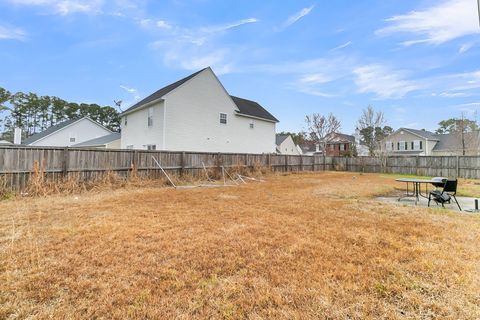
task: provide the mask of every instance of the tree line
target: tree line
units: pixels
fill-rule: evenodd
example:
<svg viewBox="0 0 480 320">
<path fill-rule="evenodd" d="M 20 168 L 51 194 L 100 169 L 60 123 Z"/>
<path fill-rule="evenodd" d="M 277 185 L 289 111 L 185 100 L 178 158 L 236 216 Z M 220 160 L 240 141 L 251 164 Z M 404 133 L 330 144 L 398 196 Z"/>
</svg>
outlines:
<svg viewBox="0 0 480 320">
<path fill-rule="evenodd" d="M 34 93 L 28 93 L 20 92 L 12 93 L 6 89 L 0 87 L 0 139 L 12 141 L 13 137 L 14 128 L 22 128 L 22 138 L 26 138 L 34 134 L 42 131 L 50 127 L 66 120 L 75 119 L 87 116 L 111 130 L 117 132 L 120 130 L 120 121 L 119 112 L 114 108 L 110 106 L 101 106 L 97 104 L 70 102 L 54 96 L 40 96 Z"/>
</svg>

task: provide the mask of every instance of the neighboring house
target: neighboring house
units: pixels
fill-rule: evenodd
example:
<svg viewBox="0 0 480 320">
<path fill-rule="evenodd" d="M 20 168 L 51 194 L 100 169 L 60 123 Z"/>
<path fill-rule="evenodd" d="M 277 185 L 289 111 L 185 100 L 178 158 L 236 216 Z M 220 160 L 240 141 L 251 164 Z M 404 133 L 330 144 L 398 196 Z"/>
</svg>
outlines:
<svg viewBox="0 0 480 320">
<path fill-rule="evenodd" d="M 300 155 L 302 154 L 297 147 L 297 146 L 294 142 L 292 137 L 289 135 L 283 135 L 277 134 L 276 137 L 276 149 L 277 153 L 281 154 L 292 155 Z"/>
<path fill-rule="evenodd" d="M 0 146 L 11 146 L 14 145 L 10 142 L 5 140 L 0 140 Z"/>
<path fill-rule="evenodd" d="M 354 144 L 355 146 L 355 137 L 351 135 L 348 135 L 340 133 L 332 133 L 325 138 L 327 142 L 326 147 L 326 156 L 343 156 L 352 155 Z"/>
<path fill-rule="evenodd" d="M 208 67 L 157 91 L 126 110 L 121 115 L 121 148 L 133 149 L 167 150 L 180 151 L 219 152 L 252 153 L 275 153 L 275 127 L 278 120 L 266 110 L 256 102 L 229 95 L 212 70 Z"/>
<path fill-rule="evenodd" d="M 22 143 L 23 145 L 36 146 L 44 146 L 67 147 L 89 140 L 111 134 L 113 132 L 99 124 L 88 117 L 83 117 L 83 118 L 68 120 L 53 126 L 39 133 L 33 135 L 25 139 Z"/>
<path fill-rule="evenodd" d="M 462 143 L 462 139 L 459 134 L 437 134 L 425 130 L 421 130 L 406 128 L 400 128 L 382 141 L 381 150 L 386 153 L 401 155 L 414 155 L 425 156 L 436 155 L 440 156 L 447 155 L 462 155 L 463 151 Z M 480 140 L 480 136 L 479 132 L 474 132 L 470 133 L 466 133 L 464 138 L 466 155 L 480 155 L 480 150 L 479 144 Z"/>
<path fill-rule="evenodd" d="M 321 152 L 319 144 L 317 144 L 313 142 L 306 142 L 299 146 L 301 149 L 303 155 L 313 156 L 314 155 L 320 155 L 323 153 Z"/>
<path fill-rule="evenodd" d="M 71 146 L 74 147 L 97 148 L 112 149 L 120 149 L 121 147 L 121 134 L 115 132 L 110 134 L 100 137 L 85 141 L 86 142 L 79 143 Z"/>
<path fill-rule="evenodd" d="M 354 134 L 355 142 L 356 155 L 359 156 L 368 156 L 370 155 L 368 146 L 363 142 L 360 134 L 360 131 L 357 129 Z"/>
</svg>

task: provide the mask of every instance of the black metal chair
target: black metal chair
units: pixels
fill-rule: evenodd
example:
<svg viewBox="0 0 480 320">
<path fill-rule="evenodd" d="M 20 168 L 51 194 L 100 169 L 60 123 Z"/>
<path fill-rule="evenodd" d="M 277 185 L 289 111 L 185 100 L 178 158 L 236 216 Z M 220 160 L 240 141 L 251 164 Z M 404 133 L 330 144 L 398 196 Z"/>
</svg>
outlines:
<svg viewBox="0 0 480 320">
<path fill-rule="evenodd" d="M 455 196 L 457 191 L 458 179 L 445 179 L 441 182 L 443 182 L 443 190 L 434 190 L 429 193 L 428 206 L 430 206 L 431 200 L 435 201 L 437 205 L 441 204 L 443 208 L 445 203 L 450 204 L 453 197 L 460 211 L 462 210 Z"/>
</svg>

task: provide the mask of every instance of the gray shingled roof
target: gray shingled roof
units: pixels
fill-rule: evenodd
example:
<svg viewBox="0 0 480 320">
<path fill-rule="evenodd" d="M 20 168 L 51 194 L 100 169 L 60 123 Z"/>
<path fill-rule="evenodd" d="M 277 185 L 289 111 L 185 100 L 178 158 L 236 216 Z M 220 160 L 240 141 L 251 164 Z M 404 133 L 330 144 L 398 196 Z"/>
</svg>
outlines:
<svg viewBox="0 0 480 320">
<path fill-rule="evenodd" d="M 35 134 L 23 140 L 22 143 L 23 144 L 27 145 L 35 142 L 59 130 L 81 119 L 82 118 L 76 118 L 78 119 L 73 119 L 67 120 L 55 125 L 50 127 L 43 131 Z"/>
<path fill-rule="evenodd" d="M 432 151 L 451 150 L 458 150 L 462 149 L 461 142 L 461 136 L 454 134 L 437 134 L 438 141 L 434 147 Z M 479 142 L 480 138 L 478 132 L 471 132 L 465 134 L 466 148 L 472 148 L 477 146 Z"/>
<path fill-rule="evenodd" d="M 168 93 L 172 91 L 178 87 L 194 77 L 203 71 L 208 68 L 203 69 L 177 81 L 162 88 L 153 93 L 129 108 L 122 113 L 123 114 L 127 113 L 133 110 L 141 107 L 144 105 L 153 101 L 161 98 Z"/>
<path fill-rule="evenodd" d="M 73 147 L 97 146 L 102 146 L 119 139 L 121 138 L 121 134 L 116 132 L 111 134 L 110 134 L 79 143 L 72 146 Z"/>
<path fill-rule="evenodd" d="M 333 137 L 331 136 L 327 137 L 328 143 L 344 143 L 346 142 L 355 143 L 355 138 L 353 135 L 349 135 L 341 133 L 336 132 L 332 134 L 333 136 Z"/>
<path fill-rule="evenodd" d="M 429 140 L 439 140 L 439 139 L 438 135 L 432 132 L 424 130 L 420 130 L 408 128 L 401 128 L 398 130 L 404 130 L 412 133 L 422 137 Z"/>
<path fill-rule="evenodd" d="M 285 135 L 277 134 L 276 137 L 276 145 L 279 145 L 285 141 L 289 136 L 290 135 Z"/>
<path fill-rule="evenodd" d="M 241 98 L 235 96 L 231 96 L 234 102 L 237 106 L 239 110 L 239 114 L 243 114 L 246 115 L 260 118 L 276 122 L 280 121 L 277 119 L 259 104 L 257 102 Z"/>
<path fill-rule="evenodd" d="M 276 118 L 260 105 L 257 102 L 233 96 L 230 96 L 236 105 L 239 110 L 239 114 L 255 117 L 276 122 L 280 122 Z M 205 68 L 158 90 L 129 108 L 121 114 L 125 114 L 142 107 L 144 105 L 161 98 L 178 87 L 208 68 Z"/>
</svg>

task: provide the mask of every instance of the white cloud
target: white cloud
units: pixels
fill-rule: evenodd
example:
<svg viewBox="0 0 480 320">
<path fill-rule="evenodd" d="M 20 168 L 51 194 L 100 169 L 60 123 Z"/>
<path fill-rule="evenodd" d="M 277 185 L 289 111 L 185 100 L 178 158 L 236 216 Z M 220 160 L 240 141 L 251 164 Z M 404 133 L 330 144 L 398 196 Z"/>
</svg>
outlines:
<svg viewBox="0 0 480 320">
<path fill-rule="evenodd" d="M 228 30 L 234 28 L 247 24 L 254 23 L 258 22 L 258 19 L 254 18 L 249 18 L 241 20 L 234 22 L 216 26 L 209 26 L 201 28 L 200 27 L 200 32 L 203 33 L 212 33 L 223 32 Z"/>
<path fill-rule="evenodd" d="M 0 25 L 0 39 L 24 40 L 28 37 L 25 31 L 17 27 L 5 26 Z"/>
<path fill-rule="evenodd" d="M 159 28 L 164 29 L 171 29 L 172 27 L 169 23 L 163 20 L 159 20 L 156 22 L 156 26 Z"/>
<path fill-rule="evenodd" d="M 439 94 L 440 97 L 454 98 L 461 97 L 465 97 L 470 96 L 470 94 L 463 92 L 452 92 L 446 91 Z"/>
<path fill-rule="evenodd" d="M 134 100 L 136 101 L 140 100 L 140 96 L 137 89 L 128 87 L 123 85 L 118 86 L 132 95 Z"/>
<path fill-rule="evenodd" d="M 404 72 L 393 70 L 378 64 L 365 65 L 367 66 L 358 67 L 353 70 L 355 77 L 354 81 L 360 93 L 374 93 L 378 99 L 402 98 L 403 97 L 410 92 L 420 89 L 420 85 L 412 81 L 405 79 Z"/>
<path fill-rule="evenodd" d="M 255 18 L 248 18 L 223 24 L 206 26 L 194 28 L 183 28 L 177 25 L 173 25 L 161 20 L 156 23 L 155 27 L 163 29 L 162 33 L 159 33 L 159 39 L 150 43 L 149 48 L 161 54 L 163 62 L 166 65 L 194 71 L 209 66 L 215 69 L 216 74 L 223 74 L 233 72 L 235 61 L 239 56 L 242 49 L 238 47 L 233 49 L 219 44 L 219 39 L 227 34 L 231 30 L 247 24 L 255 23 L 259 20 Z M 148 26 L 150 31 L 154 31 L 151 20 L 147 18 L 144 22 L 140 21 L 141 26 Z"/>
<path fill-rule="evenodd" d="M 480 31 L 479 26 L 477 4 L 475 0 L 446 0 L 435 6 L 418 11 L 413 11 L 403 15 L 394 16 L 386 20 L 390 25 L 376 31 L 376 35 L 387 35 L 395 33 L 411 33 L 419 36 L 422 38 L 404 41 L 403 45 L 408 46 L 422 43 L 438 45 L 460 37 L 472 34 L 478 34 Z"/>
<path fill-rule="evenodd" d="M 459 54 L 462 54 L 469 50 L 473 47 L 473 43 L 465 43 L 464 45 L 463 43 L 459 49 Z"/>
<path fill-rule="evenodd" d="M 353 42 L 351 41 L 349 41 L 336 47 L 330 50 L 333 50 L 331 51 L 342 49 L 347 47 L 353 44 Z"/>
<path fill-rule="evenodd" d="M 301 9 L 300 11 L 291 16 L 284 22 L 283 27 L 284 28 L 286 28 L 292 25 L 298 21 L 302 18 L 310 14 L 314 7 L 314 5 L 312 5 L 312 6 Z"/>
<path fill-rule="evenodd" d="M 52 14 L 66 15 L 74 13 L 97 14 L 102 12 L 103 0 L 7 0 L 10 2 L 17 5 L 35 6 L 44 7 L 51 11 Z"/>
<path fill-rule="evenodd" d="M 313 74 L 307 74 L 303 76 L 299 79 L 299 82 L 305 84 L 321 84 L 329 82 L 333 80 L 332 77 L 329 76 L 321 73 L 317 73 Z"/>
</svg>

